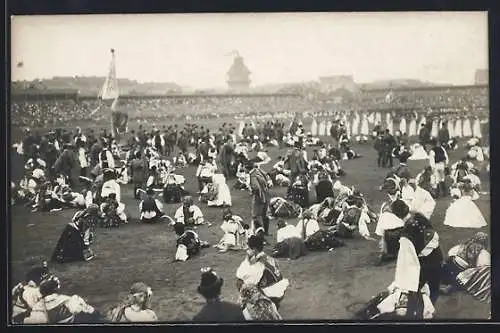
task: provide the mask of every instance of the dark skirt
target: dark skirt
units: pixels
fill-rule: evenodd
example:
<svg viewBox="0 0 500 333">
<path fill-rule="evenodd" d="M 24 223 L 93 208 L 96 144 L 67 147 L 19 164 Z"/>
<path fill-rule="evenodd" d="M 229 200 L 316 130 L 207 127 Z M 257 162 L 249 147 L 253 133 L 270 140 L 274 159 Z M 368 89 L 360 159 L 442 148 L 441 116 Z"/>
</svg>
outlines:
<svg viewBox="0 0 500 333">
<path fill-rule="evenodd" d="M 181 187 L 177 184 L 168 184 L 168 185 L 164 187 L 163 194 L 163 199 L 165 203 L 167 203 L 172 202 L 177 203 L 181 202 L 181 199 L 183 195 L 183 191 Z"/>
<path fill-rule="evenodd" d="M 385 255 L 389 258 L 396 258 L 398 254 L 399 250 L 399 240 L 401 236 L 402 230 L 403 232 L 403 227 L 399 228 L 398 228 L 387 230 L 385 230 L 384 235 L 384 240 L 386 244 L 386 251 Z"/>
<path fill-rule="evenodd" d="M 336 232 L 337 231 L 336 235 L 341 238 L 348 239 L 353 238 L 354 234 L 354 233 L 357 229 L 356 227 L 352 227 L 343 223 L 338 223 Z"/>
<path fill-rule="evenodd" d="M 354 319 L 359 320 L 368 320 L 372 319 L 376 316 L 379 315 L 379 311 L 377 307 L 383 300 L 387 298 L 390 294 L 388 291 L 385 291 L 380 293 L 365 304 L 363 305 L 361 309 L 357 310 L 354 314 Z"/>
<path fill-rule="evenodd" d="M 81 261 L 85 258 L 84 254 L 85 248 L 83 236 L 80 231 L 74 228 L 68 224 L 63 231 L 57 244 L 52 256 L 51 260 L 56 262 L 63 263 L 77 261 Z"/>
<path fill-rule="evenodd" d="M 328 250 L 334 248 L 340 247 L 346 245 L 343 241 L 337 238 L 334 232 L 326 230 L 320 230 L 309 236 L 305 242 L 306 248 L 310 251 L 315 251 Z"/>
<path fill-rule="evenodd" d="M 303 240 L 299 238 L 289 238 L 275 245 L 272 252 L 272 256 L 277 258 L 281 258 L 285 257 L 294 260 L 306 254 L 307 250 Z"/>
<path fill-rule="evenodd" d="M 299 216 L 302 211 L 302 208 L 297 204 L 293 202 L 287 201 L 285 202 L 278 204 L 280 205 L 275 205 L 271 206 L 271 214 L 273 217 L 284 218 L 294 218 Z"/>
<path fill-rule="evenodd" d="M 419 258 L 421 266 L 420 279 L 419 288 L 421 288 L 426 282 L 429 286 L 430 292 L 430 299 L 434 305 L 439 295 L 439 290 L 441 279 L 442 267 L 443 255 L 439 246 L 427 256 Z"/>
<path fill-rule="evenodd" d="M 327 181 L 322 181 L 315 187 L 316 195 L 316 202 L 319 203 L 323 202 L 326 198 L 330 197 L 334 198 L 333 188 L 331 182 Z"/>
<path fill-rule="evenodd" d="M 309 205 L 309 192 L 306 186 L 305 188 L 302 187 L 296 187 L 290 186 L 287 192 L 287 197 L 286 199 L 290 200 L 299 205 L 303 208 L 307 208 Z"/>
<path fill-rule="evenodd" d="M 341 212 L 340 210 L 335 209 L 331 209 L 326 218 L 322 218 L 317 222 L 319 222 L 326 226 L 330 226 L 335 225 L 338 218 Z"/>
<path fill-rule="evenodd" d="M 422 293 L 409 292 L 406 299 L 396 306 L 406 308 L 406 315 L 402 316 L 398 315 L 394 312 L 381 314 L 377 307 L 380 303 L 390 296 L 389 292 L 385 291 L 380 293 L 369 301 L 359 310 L 354 313 L 354 318 L 358 320 L 423 320 L 424 304 Z"/>
</svg>

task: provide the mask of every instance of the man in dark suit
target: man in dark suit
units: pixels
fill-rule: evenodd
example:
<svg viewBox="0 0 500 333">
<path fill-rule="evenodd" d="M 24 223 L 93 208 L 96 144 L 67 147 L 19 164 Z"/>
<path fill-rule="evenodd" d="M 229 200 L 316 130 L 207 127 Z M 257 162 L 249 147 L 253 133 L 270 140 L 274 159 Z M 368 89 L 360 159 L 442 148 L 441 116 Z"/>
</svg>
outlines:
<svg viewBox="0 0 500 333">
<path fill-rule="evenodd" d="M 441 144 L 442 142 L 443 147 L 446 147 L 450 139 L 450 135 L 447 126 L 447 122 L 443 122 L 441 128 L 438 133 L 438 140 Z"/>
<path fill-rule="evenodd" d="M 394 137 L 387 128 L 384 135 L 384 139 L 385 161 L 384 165 L 387 166 L 387 165 L 392 168 L 393 166 L 393 159 L 392 152 L 397 143 Z"/>
<path fill-rule="evenodd" d="M 253 162 L 249 162 L 245 169 L 249 170 L 250 180 L 250 186 L 252 194 L 252 217 L 255 229 L 259 227 L 263 226 L 265 234 L 269 236 L 269 218 L 267 214 L 269 208 L 270 198 L 269 185 L 271 181 L 269 175 L 262 170 Z"/>
</svg>

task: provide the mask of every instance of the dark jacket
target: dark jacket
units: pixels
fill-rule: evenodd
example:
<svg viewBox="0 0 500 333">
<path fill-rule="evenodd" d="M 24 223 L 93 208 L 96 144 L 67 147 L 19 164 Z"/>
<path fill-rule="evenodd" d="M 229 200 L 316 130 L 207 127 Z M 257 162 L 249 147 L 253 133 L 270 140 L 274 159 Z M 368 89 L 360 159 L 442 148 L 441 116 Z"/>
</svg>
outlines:
<svg viewBox="0 0 500 333">
<path fill-rule="evenodd" d="M 241 307 L 236 304 L 224 301 L 217 300 L 207 302 L 197 315 L 194 316 L 193 321 L 198 322 L 238 322 L 245 321 L 242 311 Z"/>
<path fill-rule="evenodd" d="M 447 143 L 449 141 L 450 137 L 449 132 L 447 128 L 442 128 L 439 130 L 438 137 L 439 141 L 442 143 Z"/>
</svg>

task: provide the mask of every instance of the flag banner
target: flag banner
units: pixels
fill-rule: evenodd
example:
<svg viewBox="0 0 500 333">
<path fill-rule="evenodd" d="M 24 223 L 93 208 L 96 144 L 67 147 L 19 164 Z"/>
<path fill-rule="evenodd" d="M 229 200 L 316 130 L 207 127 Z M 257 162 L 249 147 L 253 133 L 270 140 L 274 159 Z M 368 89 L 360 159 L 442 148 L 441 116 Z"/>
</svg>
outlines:
<svg viewBox="0 0 500 333">
<path fill-rule="evenodd" d="M 118 99 L 119 95 L 118 83 L 117 80 L 116 73 L 115 54 L 112 48 L 111 53 L 112 56 L 109 68 L 108 74 L 103 85 L 99 94 L 100 99 L 103 101 L 114 101 Z"/>
<path fill-rule="evenodd" d="M 128 128 L 128 113 L 121 110 L 117 110 L 116 108 L 119 96 L 119 91 L 116 73 L 116 66 L 114 49 L 111 49 L 111 62 L 110 62 L 108 74 L 98 96 L 99 100 L 99 107 L 92 114 L 102 107 L 104 107 L 111 112 L 111 131 L 113 138 L 123 133 L 126 133 Z"/>
</svg>

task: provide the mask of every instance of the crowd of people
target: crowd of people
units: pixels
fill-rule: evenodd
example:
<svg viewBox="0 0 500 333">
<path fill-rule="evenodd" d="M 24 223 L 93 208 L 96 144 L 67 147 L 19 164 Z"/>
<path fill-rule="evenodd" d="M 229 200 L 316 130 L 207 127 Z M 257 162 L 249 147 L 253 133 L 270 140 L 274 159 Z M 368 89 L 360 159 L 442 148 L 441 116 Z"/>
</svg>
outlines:
<svg viewBox="0 0 500 333">
<path fill-rule="evenodd" d="M 389 105 L 396 108 L 424 108 L 433 107 L 442 108 L 440 107 L 462 109 L 465 107 L 471 110 L 477 108 L 488 108 L 489 100 L 488 88 L 485 86 L 471 86 L 471 87 L 428 89 L 399 89 L 389 92 L 386 90 L 368 91 L 362 95 L 362 104 L 366 106 L 373 105 Z"/>
<path fill-rule="evenodd" d="M 325 98 L 309 98 L 307 94 L 230 96 L 178 96 L 155 98 L 140 98 L 120 99 L 119 107 L 128 111 L 130 119 L 139 119 L 143 121 L 159 121 L 163 119 L 179 119 L 187 117 L 195 118 L 202 117 L 223 117 L 227 115 L 241 115 L 250 116 L 267 114 L 286 113 L 292 115 L 296 113 L 310 113 L 314 110 L 329 111 L 333 109 L 338 109 L 345 113 L 352 113 L 356 111 L 368 111 L 381 109 L 394 115 L 411 115 L 416 111 L 420 112 L 429 108 L 438 109 L 438 113 L 443 113 L 445 108 L 462 112 L 464 108 L 477 114 L 477 109 L 488 109 L 488 87 L 463 87 L 459 88 L 418 90 L 420 89 L 398 90 L 392 93 L 386 90 L 374 91 L 364 91 L 355 97 L 340 102 Z M 102 116 L 98 113 L 89 116 L 99 105 L 99 101 L 95 99 L 65 100 L 52 100 L 48 98 L 42 102 L 12 100 L 11 113 L 11 121 L 14 126 L 43 127 L 45 125 L 59 125 L 72 121 L 86 120 L 91 121 L 99 121 Z"/>
<path fill-rule="evenodd" d="M 63 230 L 50 260 L 60 263 L 92 260 L 95 256 L 92 248 L 98 228 L 121 227 L 133 219 L 143 223 L 170 223 L 177 237 L 175 259 L 181 262 L 193 259 L 211 245 L 219 251 L 246 251 L 236 273 L 240 304 L 233 304 L 219 299 L 224 280 L 210 267 L 202 269 L 198 291 L 208 302 L 192 320 L 206 322 L 257 320 L 280 320 L 279 306 L 291 284 L 279 269 L 276 258 L 296 259 L 312 251 L 331 251 L 357 237 L 379 243 L 379 266 L 396 260 L 395 278 L 389 287 L 356 314 L 361 318 L 432 318 L 436 311 L 434 305 L 440 294 L 461 290 L 486 303 L 490 298 L 490 265 L 486 233 L 477 233 L 469 240 L 450 249 L 447 256 L 443 255 L 432 217 L 436 201 L 446 197 L 454 198 L 447 211 L 444 224 L 453 227 L 481 228 L 488 225 L 474 201 L 483 194 L 478 174 L 478 155 L 484 151 L 479 137 L 468 140 L 469 154 L 454 164 L 446 153 L 456 147 L 449 141 L 457 138 L 445 126 L 434 136 L 432 129 L 415 145 L 393 134 L 395 129 L 383 127 L 376 115 L 357 115 L 367 121 L 358 121 L 358 133 L 353 133 L 354 122 L 345 122 L 347 114 L 339 112 L 323 125 L 321 136 L 332 136 L 332 143 L 323 143 L 316 130 L 307 131 L 300 119 L 294 118 L 288 127 L 282 120 L 243 121 L 237 126 L 225 122 L 215 131 L 193 123 L 155 128 L 142 128 L 130 132 L 129 140 L 121 146 L 107 131 L 57 129 L 42 135 L 26 130 L 23 141 L 16 146 L 17 152 L 25 157 L 25 176 L 18 184 L 12 183 L 11 204 L 28 206 L 34 212 L 76 209 L 76 213 Z M 152 291 L 144 282 L 133 283 L 128 298 L 107 313 L 101 313 L 78 296 L 65 296 L 56 273 L 45 263 L 27 273 L 26 280 L 13 288 L 13 321 L 17 323 L 61 323 L 94 321 L 135 322 L 157 321 L 158 317 L 150 307 Z M 400 160 L 381 182 L 380 189 L 387 194 L 379 212 L 373 210 L 356 187 L 344 183 L 343 159 L 363 158 L 352 149 L 354 141 L 371 142 L 385 152 L 379 166 L 393 166 L 392 158 Z M 220 242 L 212 245 L 201 239 L 196 230 L 208 224 L 203 215 L 204 204 L 222 208 Z M 245 221 L 231 211 L 230 179 L 235 179 L 234 188 L 251 193 L 251 220 Z M 139 208 L 139 216 L 131 216 L 123 201 L 121 187 L 131 183 Z M 199 186 L 196 190 L 186 188 L 182 169 L 190 166 L 195 167 Z M 429 165 L 418 174 L 410 174 L 407 163 L 413 159 L 426 159 Z M 271 145 L 287 148 L 287 153 L 274 161 L 266 152 Z M 269 250 L 264 250 L 270 239 L 269 227 L 273 219 L 278 227 L 275 245 Z M 284 197 L 272 197 L 269 189 L 275 186 L 288 187 Z M 166 216 L 163 205 L 172 202 L 179 205 L 174 216 Z M 274 163 L 270 172 L 264 171 L 263 165 Z M 369 224 L 376 224 L 375 234 L 369 232 Z M 314 147 L 313 156 L 307 156 L 310 145 Z"/>
</svg>

